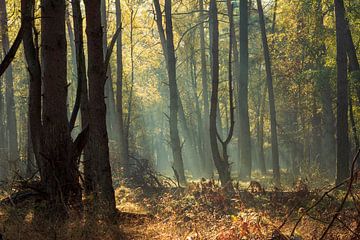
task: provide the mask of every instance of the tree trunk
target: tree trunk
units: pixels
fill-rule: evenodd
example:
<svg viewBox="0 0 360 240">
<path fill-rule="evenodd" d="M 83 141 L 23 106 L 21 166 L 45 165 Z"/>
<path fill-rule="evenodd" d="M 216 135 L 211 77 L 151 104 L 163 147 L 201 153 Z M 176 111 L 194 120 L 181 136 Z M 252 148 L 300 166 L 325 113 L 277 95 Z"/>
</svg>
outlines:
<svg viewBox="0 0 360 240">
<path fill-rule="evenodd" d="M 42 136 L 41 97 L 41 70 L 38 52 L 36 46 L 33 40 L 34 9 L 34 0 L 22 0 L 21 2 L 22 24 L 24 28 L 24 34 L 23 38 L 24 52 L 28 68 L 30 78 L 29 89 L 29 117 L 30 133 L 32 144 L 33 149 L 37 166 L 39 170 L 41 181 L 44 181 L 44 168 L 40 156 L 42 141 Z"/>
<path fill-rule="evenodd" d="M 171 9 L 171 0 L 165 0 L 165 11 L 166 33 L 166 37 L 162 24 L 162 15 L 159 2 L 158 0 L 154 0 L 154 2 L 156 13 L 156 20 L 164 54 L 167 65 L 167 71 L 169 80 L 170 100 L 170 114 L 169 118 L 170 132 L 171 146 L 173 154 L 174 162 L 174 168 L 179 178 L 181 184 L 186 184 L 182 155 L 181 150 L 181 146 L 179 134 L 178 129 L 178 120 L 179 102 L 178 89 L 176 79 L 176 62 L 174 46 L 173 39 L 172 18 Z"/>
<path fill-rule="evenodd" d="M 273 176 L 276 184 L 280 184 L 280 177 L 279 154 L 278 147 L 277 132 L 276 115 L 275 102 L 273 86 L 273 82 L 271 68 L 271 64 L 270 55 L 267 38 L 266 34 L 264 14 L 263 11 L 261 0 L 257 0 L 259 19 L 261 31 L 263 47 L 264 55 L 266 70 L 266 74 L 267 84 L 269 99 L 270 117 L 271 129 L 271 144 L 272 150 L 273 172 Z"/>
<path fill-rule="evenodd" d="M 118 121 L 116 121 L 115 107 L 114 94 L 112 77 L 112 73 L 110 63 L 106 71 L 105 95 L 105 100 L 107 111 L 106 110 L 107 118 L 107 127 L 109 135 L 110 138 L 116 140 L 118 139 L 118 134 L 115 134 L 115 132 L 119 132 Z M 103 52 L 104 60 L 107 52 L 107 21 L 106 4 L 106 0 L 101 0 L 101 21 L 103 32 Z"/>
<path fill-rule="evenodd" d="M 203 164 L 204 174 L 205 172 L 205 177 L 209 178 L 213 178 L 213 164 L 211 160 L 212 156 L 210 144 L 209 127 L 209 115 L 210 109 L 209 105 L 208 86 L 208 77 L 207 68 L 206 53 L 205 49 L 206 49 L 205 39 L 204 26 L 205 16 L 204 11 L 203 0 L 199 0 L 200 20 L 202 22 L 200 25 L 200 44 L 201 66 L 202 89 L 203 107 L 204 105 L 203 120 L 204 121 L 203 128 L 203 137 L 204 141 L 203 141 L 205 157 Z"/>
<path fill-rule="evenodd" d="M 124 176 L 126 177 L 128 173 L 129 157 L 128 149 L 124 125 L 123 102 L 123 73 L 122 40 L 122 29 L 117 39 L 117 79 L 116 83 L 117 85 L 116 97 L 117 105 L 117 109 L 119 124 L 119 137 L 120 159 L 120 167 L 122 167 L 124 172 Z M 116 8 L 116 24 L 117 28 L 122 28 L 122 23 L 121 16 L 122 16 L 120 0 L 115 0 Z"/>
<path fill-rule="evenodd" d="M 197 146 L 197 151 L 199 158 L 197 158 L 201 161 L 196 161 L 195 165 L 196 171 L 199 176 L 205 176 L 203 172 L 204 170 L 201 166 L 205 166 L 206 156 L 204 151 L 203 134 L 203 120 L 201 115 L 201 111 L 199 99 L 197 91 L 198 90 L 197 67 L 194 45 L 192 44 L 191 43 L 190 50 L 190 68 L 192 87 L 193 98 L 195 103 L 196 120 L 197 130 L 196 138 L 194 140 L 195 146 Z M 192 36 L 192 40 L 196 40 L 194 36 Z"/>
<path fill-rule="evenodd" d="M 42 2 L 41 42 L 42 44 L 42 75 L 44 91 L 43 96 L 43 140 L 41 156 L 44 167 L 43 180 L 50 198 L 50 202 L 62 208 L 64 204 L 81 202 L 81 191 L 77 166 L 77 162 L 72 153 L 74 149 L 71 138 L 67 115 L 67 61 L 65 25 L 65 0 L 47 0 Z"/>
<path fill-rule="evenodd" d="M 0 165 L 0 179 L 1 181 L 5 181 L 7 177 L 7 170 L 8 166 L 5 148 L 7 147 L 6 144 L 5 125 L 5 116 L 4 106 L 5 108 L 4 101 L 4 97 L 2 92 L 3 86 L 3 82 L 1 78 L 0 81 Z M 2 53 L 0 50 L 0 59 L 2 59 Z"/>
<path fill-rule="evenodd" d="M 228 162 L 223 159 L 222 158 L 219 151 L 218 142 L 217 136 L 218 136 L 216 124 L 217 117 L 218 99 L 219 73 L 219 39 L 218 20 L 218 16 L 217 5 L 215 0 L 210 0 L 209 19 L 210 40 L 211 62 L 211 66 L 212 88 L 211 100 L 210 113 L 210 137 L 211 147 L 214 163 L 217 169 L 222 187 L 231 186 L 230 166 Z"/>
<path fill-rule="evenodd" d="M 351 79 L 354 83 L 354 87 L 356 92 L 359 103 L 360 103 L 360 68 L 358 60 L 355 46 L 352 37 L 349 24 L 348 22 L 345 22 L 346 31 L 345 36 L 345 45 L 347 54 L 349 61 L 349 68 L 351 75 Z"/>
<path fill-rule="evenodd" d="M 19 155 L 16 119 L 16 111 L 15 107 L 14 94 L 12 65 L 10 64 L 5 73 L 5 83 L 6 89 L 5 93 L 6 105 L 6 125 L 8 133 L 8 153 L 9 165 L 10 177 L 14 174 L 18 167 Z M 2 47 L 5 55 L 9 50 L 9 39 L 8 30 L 7 13 L 5 0 L 0 0 L 0 16 Z"/>
<path fill-rule="evenodd" d="M 76 64 L 78 84 L 82 85 L 81 86 L 80 106 L 81 120 L 81 128 L 84 129 L 88 126 L 89 122 L 89 111 L 88 88 L 88 83 L 86 73 L 86 66 L 84 50 L 83 21 L 80 4 L 80 0 L 73 0 L 72 3 L 73 23 L 74 27 L 75 49 L 76 53 Z M 84 174 L 84 189 L 86 194 L 90 194 L 93 190 L 92 186 L 93 186 L 91 175 L 91 163 L 90 150 L 88 144 L 84 148 L 83 158 Z"/>
<path fill-rule="evenodd" d="M 239 0 L 240 12 L 240 58 L 239 65 L 240 73 L 238 81 L 238 92 L 239 128 L 239 138 L 238 138 L 240 150 L 240 162 L 239 177 L 246 179 L 251 178 L 251 169 L 252 165 L 251 152 L 251 142 L 250 129 L 248 109 L 248 84 L 249 76 L 248 78 L 249 64 L 248 41 L 248 0 Z"/>
<path fill-rule="evenodd" d="M 103 53 L 103 33 L 101 23 L 100 0 L 85 0 L 86 20 L 86 26 L 88 53 L 88 68 L 89 90 L 89 143 L 88 143 L 91 155 L 91 164 L 93 175 L 93 187 L 95 191 L 95 204 L 103 207 L 107 215 L 112 215 L 115 211 L 115 203 L 114 190 L 112 184 L 112 179 L 109 155 L 108 138 L 106 124 L 106 109 L 104 91 L 104 87 L 106 80 L 106 72 Z"/>
<path fill-rule="evenodd" d="M 349 177 L 349 157 L 350 149 L 348 135 L 348 93 L 347 70 L 347 60 L 345 44 L 346 44 L 346 32 L 345 11 L 344 4 L 342 0 L 334 0 L 335 5 L 336 25 L 336 49 L 337 55 L 336 59 L 337 65 L 337 121 L 336 125 L 337 131 L 337 161 L 336 182 L 337 184 Z"/>
<path fill-rule="evenodd" d="M 335 139 L 335 118 L 333 110 L 332 97 L 332 91 L 330 83 L 330 77 L 329 70 L 327 70 L 325 64 L 326 48 L 323 35 L 325 30 L 324 27 L 322 5 L 322 0 L 318 0 L 316 7 L 316 17 L 317 15 L 315 31 L 318 35 L 319 41 L 318 39 L 319 46 L 318 57 L 316 61 L 318 65 L 317 67 L 318 73 L 316 82 L 315 87 L 319 93 L 322 111 L 323 131 L 323 138 L 321 151 L 320 168 L 321 169 L 330 171 L 332 176 L 334 176 L 335 170 L 335 158 L 336 154 L 335 152 L 336 148 Z"/>
</svg>

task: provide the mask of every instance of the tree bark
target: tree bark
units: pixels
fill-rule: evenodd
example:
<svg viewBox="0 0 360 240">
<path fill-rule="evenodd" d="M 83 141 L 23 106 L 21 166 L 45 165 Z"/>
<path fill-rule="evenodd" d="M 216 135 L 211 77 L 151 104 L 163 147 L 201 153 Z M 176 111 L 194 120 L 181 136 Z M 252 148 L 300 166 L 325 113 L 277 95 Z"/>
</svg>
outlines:
<svg viewBox="0 0 360 240">
<path fill-rule="evenodd" d="M 1 78 L 0 81 L 0 165 L 0 180 L 5 181 L 7 177 L 7 160 L 5 148 L 6 148 L 6 144 L 5 125 L 5 115 L 4 106 L 5 108 L 4 102 L 4 98 L 2 90 L 3 88 L 3 82 Z M 2 53 L 0 50 L 0 59 L 2 59 Z"/>
<path fill-rule="evenodd" d="M 275 100 L 273 86 L 273 82 L 271 68 L 271 62 L 270 55 L 267 38 L 266 34 L 264 14 L 263 11 L 261 0 L 257 0 L 259 19 L 261 31 L 263 47 L 264 55 L 266 70 L 266 75 L 268 92 L 269 100 L 270 115 L 271 131 L 271 143 L 272 151 L 273 173 L 273 177 L 277 185 L 280 183 L 280 176 L 279 155 L 277 135 L 276 113 L 275 104 Z"/>
<path fill-rule="evenodd" d="M 44 165 L 43 175 L 47 193 L 49 194 L 50 202 L 56 206 L 62 208 L 67 204 L 72 203 L 81 204 L 81 191 L 77 166 L 77 160 L 73 154 L 75 145 L 73 145 L 68 124 L 67 111 L 67 56 L 65 22 L 65 0 L 43 0 L 41 9 L 42 17 L 41 25 L 42 63 L 42 77 L 44 90 L 43 97 L 43 130 L 42 132 L 43 142 L 41 150 L 41 158 Z"/>
<path fill-rule="evenodd" d="M 316 7 L 316 25 L 315 30 L 317 34 L 319 46 L 317 62 L 317 68 L 318 72 L 315 87 L 319 93 L 322 111 L 323 131 L 323 138 L 321 151 L 320 168 L 321 169 L 330 171 L 331 175 L 334 176 L 335 170 L 336 149 L 335 136 L 335 118 L 333 110 L 332 97 L 332 91 L 330 83 L 330 76 L 329 71 L 326 67 L 325 64 L 326 48 L 323 35 L 325 30 L 324 27 L 322 5 L 322 0 L 318 0 Z"/>
<path fill-rule="evenodd" d="M 117 89 L 116 93 L 117 109 L 119 124 L 119 137 L 120 159 L 120 167 L 122 167 L 124 172 L 124 176 L 126 177 L 128 173 L 129 157 L 128 148 L 127 144 L 124 124 L 123 101 L 123 73 L 122 40 L 122 16 L 121 5 L 120 0 L 115 0 L 116 8 L 116 24 L 117 28 L 121 28 L 120 34 L 117 39 L 117 82 L 116 80 Z"/>
<path fill-rule="evenodd" d="M 360 103 L 360 68 L 358 60 L 355 46 L 353 40 L 349 24 L 346 20 L 345 30 L 346 28 L 345 39 L 345 45 L 348 58 L 349 62 L 349 70 L 351 74 L 351 79 L 354 83 L 354 87 L 356 92 L 359 103 Z"/>
<path fill-rule="evenodd" d="M 240 53 L 239 68 L 240 72 L 238 80 L 238 92 L 239 128 L 239 138 L 238 138 L 240 150 L 240 162 L 239 177 L 247 179 L 251 178 L 251 169 L 252 165 L 251 152 L 251 142 L 250 129 L 248 109 L 248 84 L 249 76 L 248 78 L 249 64 L 248 41 L 248 0 L 239 0 L 240 12 Z"/>
<path fill-rule="evenodd" d="M 334 0 L 335 7 L 336 25 L 336 49 L 337 55 L 336 59 L 337 65 L 337 121 L 336 125 L 337 133 L 337 161 L 336 182 L 337 184 L 349 177 L 349 157 L 350 150 L 348 134 L 348 93 L 347 70 L 347 65 L 346 46 L 345 48 L 346 40 L 346 31 L 345 10 L 343 0 Z"/>
<path fill-rule="evenodd" d="M 108 64 L 106 71 L 105 95 L 106 96 L 105 101 L 107 109 L 106 113 L 107 115 L 107 127 L 109 136 L 111 139 L 118 140 L 118 134 L 114 133 L 119 131 L 118 122 L 116 119 L 117 117 L 115 113 L 115 105 L 113 85 L 111 66 L 109 65 Z M 107 21 L 106 4 L 106 0 L 101 0 L 101 21 L 103 32 L 103 52 L 104 60 L 107 52 Z"/>
<path fill-rule="evenodd" d="M 162 14 L 159 2 L 158 0 L 154 0 L 155 9 L 156 13 L 156 20 L 164 54 L 167 65 L 167 70 L 169 82 L 170 98 L 170 114 L 169 118 L 170 132 L 171 146 L 173 154 L 174 162 L 174 168 L 179 178 L 181 184 L 186 184 L 186 181 L 182 156 L 180 139 L 178 129 L 178 122 L 179 100 L 177 83 L 176 78 L 176 62 L 174 46 L 173 39 L 172 18 L 171 9 L 171 0 L 165 0 L 165 12 L 166 32 L 166 36 L 162 24 Z"/>
<path fill-rule="evenodd" d="M 14 96 L 14 82 L 12 65 L 10 64 L 7 69 L 5 73 L 5 83 L 6 89 L 5 93 L 6 105 L 6 125 L 8 133 L 8 140 L 7 138 L 8 146 L 9 171 L 10 177 L 14 174 L 18 167 L 19 155 L 18 142 L 16 118 L 16 112 Z M 1 31 L 2 47 L 5 55 L 9 51 L 10 47 L 8 30 L 7 13 L 6 5 L 5 0 L 0 0 L 0 13 Z"/>
<path fill-rule="evenodd" d="M 73 0 L 72 3 L 73 23 L 74 27 L 74 34 L 75 42 L 77 78 L 78 84 L 81 84 L 80 91 L 80 104 L 81 124 L 81 128 L 84 129 L 88 126 L 89 122 L 89 110 L 88 87 L 88 83 L 86 73 L 86 66 L 84 50 L 83 21 L 81 9 L 80 4 L 80 0 Z M 88 144 L 84 148 L 83 158 L 84 174 L 84 189 L 86 194 L 90 194 L 93 190 L 92 185 L 93 187 L 92 179 L 90 150 Z M 79 91 L 79 85 L 77 90 Z"/>
<path fill-rule="evenodd" d="M 93 187 L 95 191 L 95 205 L 101 206 L 107 215 L 111 215 L 115 213 L 115 203 L 114 190 L 112 184 L 112 179 L 109 155 L 108 138 L 106 124 L 106 107 L 104 97 L 104 87 L 106 80 L 106 71 L 104 62 L 103 41 L 103 33 L 101 23 L 100 0 L 85 0 L 86 20 L 86 28 L 88 52 L 88 68 L 89 90 L 89 143 L 88 143 L 91 155 L 91 170 L 93 174 Z"/>
<path fill-rule="evenodd" d="M 39 170 L 41 181 L 45 180 L 44 179 L 44 170 L 43 164 L 40 158 L 40 154 L 42 142 L 42 133 L 41 98 L 41 69 L 40 62 L 36 46 L 33 40 L 34 12 L 34 0 L 22 0 L 21 5 L 22 20 L 22 24 L 24 29 L 24 35 L 23 39 L 24 51 L 29 73 L 30 78 L 29 89 L 29 117 L 30 133 L 32 144 L 33 149 L 37 166 Z"/>
<path fill-rule="evenodd" d="M 202 88 L 203 108 L 204 106 L 203 119 L 204 122 L 203 127 L 203 139 L 205 158 L 203 162 L 203 167 L 205 175 L 208 179 L 213 177 L 213 164 L 211 160 L 212 156 L 210 144 L 209 127 L 209 115 L 210 109 L 209 105 L 208 86 L 208 74 L 207 69 L 206 50 L 204 23 L 206 16 L 204 13 L 204 9 L 203 0 L 199 0 L 200 21 L 201 23 L 199 27 L 200 37 L 200 44 L 201 66 L 201 72 Z"/>
<path fill-rule="evenodd" d="M 210 115 L 210 139 L 211 147 L 214 163 L 217 169 L 219 176 L 221 184 L 224 187 L 231 186 L 230 166 L 228 162 L 221 157 L 218 145 L 218 134 L 216 124 L 217 117 L 218 99 L 219 73 L 219 41 L 218 18 L 217 13 L 218 15 L 217 5 L 215 0 L 210 0 L 209 19 L 210 40 L 211 66 L 212 90 L 211 98 Z"/>
</svg>

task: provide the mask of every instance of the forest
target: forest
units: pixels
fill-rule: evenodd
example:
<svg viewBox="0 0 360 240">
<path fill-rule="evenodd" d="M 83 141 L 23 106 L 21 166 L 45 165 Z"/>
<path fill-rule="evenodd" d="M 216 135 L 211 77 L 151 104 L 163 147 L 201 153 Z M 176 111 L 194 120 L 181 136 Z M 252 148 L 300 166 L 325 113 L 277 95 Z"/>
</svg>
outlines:
<svg viewBox="0 0 360 240">
<path fill-rule="evenodd" d="M 0 239 L 30 239 L 219 240 L 326 240 L 360 240 L 360 0 L 38 0 L 0 0 Z"/>
</svg>

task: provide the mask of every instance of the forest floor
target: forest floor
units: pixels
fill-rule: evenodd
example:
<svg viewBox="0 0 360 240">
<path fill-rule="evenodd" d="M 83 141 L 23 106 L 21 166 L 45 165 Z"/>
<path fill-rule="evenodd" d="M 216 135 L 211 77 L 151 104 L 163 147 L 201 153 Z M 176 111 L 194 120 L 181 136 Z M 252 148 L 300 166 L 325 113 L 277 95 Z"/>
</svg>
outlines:
<svg viewBox="0 0 360 240">
<path fill-rule="evenodd" d="M 321 202 L 317 203 L 327 189 L 331 189 L 330 185 L 320 186 L 319 181 L 314 184 L 310 181 L 298 181 L 296 185 L 291 185 L 282 184 L 282 189 L 273 187 L 268 178 L 259 178 L 255 181 L 261 184 L 261 188 L 255 183 L 249 188 L 249 182 L 239 182 L 234 184 L 234 193 L 230 195 L 226 194 L 214 181 L 198 181 L 189 184 L 187 188 L 146 188 L 127 188 L 122 186 L 116 189 L 117 207 L 120 211 L 117 223 L 111 223 L 99 220 L 95 220 L 90 216 L 72 216 L 67 220 L 52 221 L 41 201 L 34 199 L 30 199 L 15 205 L 0 206 L 0 231 L 4 239 L 111 239 L 140 240 L 154 239 L 165 240 L 197 240 L 203 239 L 214 240 L 269 239 L 277 240 L 288 239 L 319 239 L 338 209 L 346 193 L 346 188 L 335 190 L 325 196 Z M 353 240 L 360 239 L 360 185 L 354 185 L 347 201 L 327 234 L 323 239 L 345 239 Z M 295 224 L 302 215 L 303 217 L 298 226 L 294 229 Z M 295 237 L 289 237 L 293 231 Z M 316 204 L 314 208 L 308 211 L 309 208 Z"/>
</svg>

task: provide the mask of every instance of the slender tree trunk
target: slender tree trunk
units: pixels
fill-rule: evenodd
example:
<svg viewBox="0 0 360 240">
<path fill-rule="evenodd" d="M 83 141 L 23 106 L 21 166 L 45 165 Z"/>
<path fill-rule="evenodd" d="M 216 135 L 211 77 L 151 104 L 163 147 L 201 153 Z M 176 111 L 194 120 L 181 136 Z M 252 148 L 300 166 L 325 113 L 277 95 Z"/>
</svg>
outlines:
<svg viewBox="0 0 360 240">
<path fill-rule="evenodd" d="M 27 130 L 28 128 L 27 135 L 27 144 L 26 142 L 27 150 L 26 148 L 27 152 L 26 171 L 26 177 L 30 178 L 31 177 L 36 173 L 36 167 L 34 155 L 34 151 L 31 139 L 31 134 L 29 121 L 27 118 Z"/>
<path fill-rule="evenodd" d="M 12 65 L 9 65 L 5 73 L 5 83 L 6 89 L 5 93 L 6 105 L 6 124 L 8 132 L 8 143 L 9 149 L 8 154 L 9 158 L 9 166 L 10 176 L 14 174 L 17 169 L 19 158 L 18 139 L 17 134 L 16 113 L 14 97 L 14 84 Z M 8 31 L 7 12 L 5 0 L 0 0 L 0 16 L 2 47 L 5 55 L 9 50 L 9 38 Z"/>
<path fill-rule="evenodd" d="M 126 138 L 124 122 L 123 103 L 123 73 L 122 40 L 122 29 L 117 40 L 117 79 L 116 83 L 117 87 L 116 95 L 117 105 L 117 109 L 119 124 L 119 137 L 120 159 L 120 167 L 122 167 L 124 172 L 124 176 L 126 177 L 128 173 L 129 157 L 128 148 Z M 115 0 L 116 8 L 116 24 L 117 28 L 122 28 L 122 21 L 121 16 L 122 18 L 121 5 L 120 0 Z"/>
<path fill-rule="evenodd" d="M 336 149 L 335 138 L 335 118 L 333 110 L 332 97 L 332 91 L 330 83 L 330 77 L 329 70 L 327 70 L 325 64 L 326 48 L 323 35 L 325 30 L 324 27 L 322 5 L 322 0 L 318 0 L 316 7 L 316 26 L 315 31 L 318 35 L 319 41 L 319 47 L 317 63 L 318 76 L 317 77 L 315 87 L 319 93 L 322 111 L 323 133 L 320 164 L 320 169 L 326 170 L 330 170 L 332 176 L 334 176 L 335 170 Z"/>
<path fill-rule="evenodd" d="M 88 88 L 88 83 L 86 73 L 86 66 L 84 50 L 83 24 L 83 20 L 82 15 L 80 4 L 80 0 L 72 0 L 73 23 L 74 27 L 75 48 L 76 54 L 76 64 L 78 84 L 82 85 L 81 86 L 80 91 L 81 91 L 80 102 L 81 124 L 82 129 L 84 129 L 88 126 L 89 122 L 89 111 Z M 92 176 L 93 174 L 91 168 L 91 161 L 90 150 L 88 144 L 84 148 L 83 158 L 84 174 L 84 189 L 86 194 L 90 194 L 93 190 Z"/>
<path fill-rule="evenodd" d="M 360 103 L 360 68 L 355 47 L 350 29 L 349 24 L 348 22 L 344 22 L 346 23 L 345 28 L 346 26 L 345 41 L 345 45 L 347 54 L 349 61 L 349 68 L 351 75 L 351 79 L 354 83 L 354 87 L 356 92 L 359 103 Z"/>
<path fill-rule="evenodd" d="M 106 72 L 105 95 L 106 96 L 105 101 L 107 109 L 106 113 L 107 115 L 107 127 L 109 136 L 111 139 L 118 140 L 118 134 L 114 133 L 119 131 L 118 121 L 116 120 L 117 116 L 115 113 L 115 105 L 113 85 L 111 66 L 109 65 Z M 104 60 L 107 52 L 107 21 L 106 4 L 106 0 L 101 0 L 101 20 L 103 31 L 103 52 Z"/>
<path fill-rule="evenodd" d="M 231 186 L 230 166 L 228 162 L 221 157 L 218 144 L 218 134 L 216 125 L 218 102 L 219 71 L 219 41 L 218 18 L 217 13 L 218 15 L 217 5 L 215 0 L 210 0 L 209 18 L 210 40 L 211 62 L 212 91 L 211 97 L 210 116 L 210 137 L 211 147 L 214 163 L 217 169 L 221 183 L 222 187 Z"/>
<path fill-rule="evenodd" d="M 101 23 L 100 0 L 85 0 L 86 20 L 86 26 L 88 53 L 88 68 L 89 90 L 89 146 L 91 155 L 92 169 L 94 174 L 93 179 L 93 186 L 95 190 L 95 204 L 103 207 L 107 215 L 112 215 L 115 211 L 115 203 L 114 190 L 112 184 L 112 179 L 109 155 L 108 138 L 106 124 L 106 109 L 104 91 L 104 87 L 106 80 L 106 72 L 103 53 L 103 33 Z"/>
<path fill-rule="evenodd" d="M 0 165 L 0 179 L 1 181 L 6 180 L 7 176 L 7 160 L 5 148 L 7 147 L 6 144 L 5 125 L 5 116 L 4 106 L 5 108 L 4 102 L 4 98 L 2 90 L 3 88 L 3 82 L 1 76 L 0 78 Z M 0 59 L 2 59 L 2 53 L 0 50 Z"/>
<path fill-rule="evenodd" d="M 81 203 L 81 191 L 77 166 L 77 161 L 72 154 L 74 150 L 68 124 L 67 111 L 67 64 L 65 22 L 65 0 L 47 0 L 42 2 L 42 20 L 41 29 L 42 35 L 41 39 L 42 47 L 42 76 L 44 89 L 43 98 L 43 141 L 41 155 L 42 161 L 44 164 L 44 182 L 46 186 L 47 193 L 49 194 L 50 202 L 62 208 L 64 204 L 73 202 L 77 203 Z"/>
<path fill-rule="evenodd" d="M 264 152 L 264 123 L 265 107 L 266 101 L 265 103 L 266 97 L 266 85 L 263 90 L 263 93 L 260 92 L 259 105 L 260 103 L 259 109 L 258 120 L 257 118 L 258 124 L 257 133 L 258 151 L 259 163 L 261 172 L 264 176 L 266 173 L 265 155 Z"/>
<path fill-rule="evenodd" d="M 240 162 L 239 177 L 247 179 L 251 177 L 251 169 L 252 165 L 251 152 L 251 142 L 250 129 L 248 109 L 248 82 L 249 78 L 248 74 L 249 68 L 248 38 L 248 0 L 239 0 L 240 12 L 240 58 L 239 64 L 240 68 L 240 75 L 238 80 L 239 84 L 238 87 L 238 91 L 239 100 L 238 98 L 239 122 L 239 134 L 240 158 Z"/>
<path fill-rule="evenodd" d="M 272 157 L 273 165 L 273 176 L 276 183 L 279 184 L 280 182 L 280 176 L 279 155 L 277 133 L 276 114 L 275 103 L 272 74 L 271 69 L 271 64 L 270 55 L 267 38 L 266 33 L 265 25 L 265 21 L 263 11 L 261 0 L 257 0 L 258 10 L 262 39 L 264 55 L 266 70 L 266 74 L 267 84 L 269 99 L 270 112 L 271 134 Z"/>
<path fill-rule="evenodd" d="M 210 144 L 209 127 L 209 115 L 210 109 L 209 105 L 208 86 L 208 77 L 207 66 L 206 53 L 205 49 L 206 49 L 205 39 L 204 22 L 206 17 L 204 13 L 204 9 L 203 0 L 199 0 L 200 19 L 201 23 L 199 28 L 200 36 L 200 44 L 201 66 L 201 72 L 202 88 L 203 108 L 204 106 L 203 119 L 204 122 L 203 127 L 203 137 L 204 141 L 203 141 L 205 157 L 203 164 L 204 171 L 205 177 L 209 178 L 213 177 L 213 164 L 211 160 L 212 156 Z"/>
<path fill-rule="evenodd" d="M 164 54 L 167 65 L 167 71 L 169 80 L 170 100 L 170 114 L 169 119 L 170 131 L 171 147 L 173 152 L 174 164 L 174 168 L 179 178 L 181 184 L 186 184 L 182 155 L 181 150 L 181 146 L 179 134 L 178 129 L 178 120 L 179 102 L 178 89 L 176 79 L 176 62 L 174 46 L 173 39 L 172 18 L 171 9 L 171 0 L 165 0 L 165 11 L 166 33 L 166 37 L 162 24 L 162 15 L 159 2 L 158 0 L 154 0 L 155 9 L 156 13 L 156 20 Z"/>
<path fill-rule="evenodd" d="M 202 133 L 204 128 L 203 125 L 203 120 L 201 114 L 200 104 L 198 95 L 197 91 L 198 87 L 197 70 L 197 66 L 194 46 L 195 45 L 191 44 L 190 51 L 191 56 L 190 57 L 190 70 L 192 83 L 193 97 L 195 104 L 196 119 L 197 125 L 197 131 L 196 138 L 194 142 L 197 147 L 198 154 L 199 158 L 200 161 L 196 161 L 195 165 L 196 171 L 199 176 L 203 176 L 203 170 L 205 170 L 201 167 L 205 165 L 206 157 L 204 150 L 203 135 Z M 191 39 L 195 40 L 194 35 Z"/>
<path fill-rule="evenodd" d="M 44 167 L 40 157 L 41 147 L 43 138 L 42 137 L 42 133 L 41 100 L 41 70 L 38 52 L 36 46 L 33 40 L 34 9 L 34 0 L 22 0 L 21 3 L 22 23 L 24 28 L 24 34 L 23 39 L 24 51 L 29 73 L 30 78 L 29 89 L 29 116 L 30 134 L 35 158 L 42 182 L 44 181 Z"/>
<path fill-rule="evenodd" d="M 337 121 L 336 125 L 337 131 L 337 164 L 336 183 L 339 183 L 349 177 L 349 156 L 350 150 L 348 134 L 348 93 L 347 70 L 347 60 L 345 44 L 346 44 L 346 30 L 345 11 L 344 4 L 342 0 L 334 0 L 335 5 L 336 25 L 336 45 L 337 55 L 336 59 L 337 65 Z"/>
</svg>

